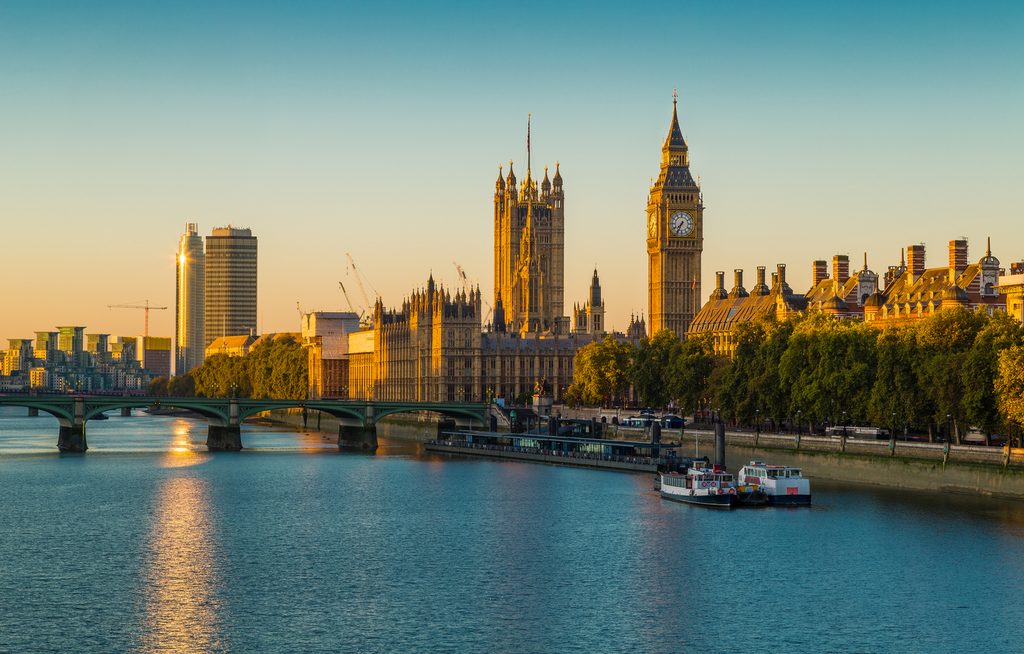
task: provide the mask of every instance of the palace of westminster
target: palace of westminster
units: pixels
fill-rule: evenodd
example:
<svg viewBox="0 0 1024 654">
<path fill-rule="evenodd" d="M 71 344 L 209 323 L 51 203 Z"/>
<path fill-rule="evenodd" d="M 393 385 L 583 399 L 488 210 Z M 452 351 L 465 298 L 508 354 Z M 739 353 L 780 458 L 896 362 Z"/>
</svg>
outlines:
<svg viewBox="0 0 1024 654">
<path fill-rule="evenodd" d="M 355 313 L 314 312 L 302 316 L 302 339 L 309 352 L 310 397 L 424 401 L 480 401 L 492 398 L 521 400 L 541 388 L 559 402 L 572 381 L 574 355 L 584 345 L 606 337 L 605 306 L 597 273 L 594 269 L 588 296 L 565 316 L 564 295 L 565 191 L 558 163 L 550 180 L 547 167 L 539 184 L 532 175 L 528 153 L 524 179 L 518 180 L 510 162 L 507 174 L 499 169 L 494 195 L 494 302 L 484 302 L 479 288 L 446 289 L 430 279 L 395 308 L 387 308 L 378 298 L 369 321 L 361 326 Z M 779 263 L 768 284 L 765 266 L 758 266 L 755 283 L 748 291 L 743 285 L 743 270 L 736 270 L 732 289 L 725 289 L 724 272 L 716 272 L 716 284 L 708 299 L 702 303 L 703 197 L 690 171 L 688 147 L 680 128 L 675 100 L 669 130 L 661 149 L 660 172 L 649 190 L 646 212 L 649 334 L 666 329 L 683 336 L 711 333 L 716 353 L 728 355 L 733 351 L 732 336 L 738 324 L 772 314 L 780 318 L 802 312 L 819 310 L 841 318 L 859 319 L 880 327 L 902 324 L 954 305 L 992 312 L 1009 310 L 1021 319 L 1024 270 L 1016 263 L 1007 277 L 989 248 L 977 263 L 968 261 L 967 240 L 950 241 L 948 266 L 926 268 L 923 245 L 909 245 L 899 265 L 889 266 L 882 278 L 865 265 L 851 273 L 848 255 L 835 255 L 830 277 L 826 260 L 813 261 L 813 285 L 805 294 L 795 293 L 786 282 L 786 266 Z M 617 339 L 635 344 L 648 335 L 644 317 L 633 317 L 625 333 L 610 334 Z"/>
</svg>

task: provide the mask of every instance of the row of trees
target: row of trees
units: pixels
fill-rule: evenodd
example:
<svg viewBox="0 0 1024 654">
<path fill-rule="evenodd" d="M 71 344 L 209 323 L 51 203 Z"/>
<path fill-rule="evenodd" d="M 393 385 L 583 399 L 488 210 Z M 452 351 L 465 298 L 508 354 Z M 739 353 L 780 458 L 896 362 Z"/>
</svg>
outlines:
<svg viewBox="0 0 1024 654">
<path fill-rule="evenodd" d="M 904 327 L 879 330 L 865 324 L 814 313 L 781 322 L 769 318 L 737 327 L 735 356 L 730 360 L 714 356 L 708 336 L 681 341 L 670 332 L 662 332 L 634 347 L 609 338 L 581 349 L 576 358 L 574 383 L 569 390 L 570 401 L 591 405 L 621 402 L 631 390 L 640 405 L 664 407 L 673 404 L 682 410 L 715 409 L 725 418 L 742 425 L 766 420 L 776 424 L 869 424 L 891 428 L 927 431 L 930 435 L 948 428 L 957 437 L 973 426 L 988 434 L 1024 426 L 1024 326 L 1004 314 L 988 315 L 964 309 L 948 310 Z"/>
<path fill-rule="evenodd" d="M 241 358 L 218 353 L 207 358 L 202 365 L 183 375 L 167 378 L 157 378 L 150 384 L 149 393 L 154 396 L 195 397 L 225 397 L 229 396 L 280 399 L 297 399 L 306 397 L 308 390 L 308 359 L 306 351 L 295 337 L 285 335 L 262 341 Z"/>
</svg>

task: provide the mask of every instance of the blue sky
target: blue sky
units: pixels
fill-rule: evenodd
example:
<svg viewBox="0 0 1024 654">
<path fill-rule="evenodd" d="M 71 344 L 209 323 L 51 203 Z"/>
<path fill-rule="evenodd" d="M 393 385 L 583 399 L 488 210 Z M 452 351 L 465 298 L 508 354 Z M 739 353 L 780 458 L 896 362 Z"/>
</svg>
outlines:
<svg viewBox="0 0 1024 654">
<path fill-rule="evenodd" d="M 1024 5 L 1017 3 L 514 3 L 95 3 L 0 2 L 0 206 L 8 274 L 7 305 L 26 309 L 0 315 L 0 337 L 21 337 L 58 323 L 87 324 L 92 332 L 136 333 L 142 316 L 106 310 L 106 304 L 143 300 L 174 305 L 173 253 L 184 222 L 198 222 L 203 233 L 226 223 L 251 227 L 260 238 L 260 315 L 264 330 L 296 330 L 296 308 L 340 307 L 336 281 L 345 279 L 345 251 L 350 253 L 391 306 L 429 275 L 455 282 L 454 259 L 492 296 L 492 190 L 498 163 L 525 162 L 525 114 L 533 113 L 534 173 L 560 160 L 567 193 L 566 300 L 582 300 L 595 263 L 601 273 L 611 326 L 623 329 L 630 313 L 646 308 L 645 200 L 669 120 L 672 88 L 679 87 L 681 120 L 705 194 L 704 294 L 710 291 L 714 271 L 787 262 L 793 287 L 806 287 L 811 260 L 846 252 L 857 262 L 865 250 L 875 271 L 895 262 L 903 244 L 925 242 L 933 265 L 943 265 L 947 240 L 968 235 L 975 259 L 989 234 L 1003 263 L 1024 258 L 1018 191 L 1024 138 Z M 151 332 L 171 334 L 173 321 L 168 311 L 153 317 Z"/>
</svg>

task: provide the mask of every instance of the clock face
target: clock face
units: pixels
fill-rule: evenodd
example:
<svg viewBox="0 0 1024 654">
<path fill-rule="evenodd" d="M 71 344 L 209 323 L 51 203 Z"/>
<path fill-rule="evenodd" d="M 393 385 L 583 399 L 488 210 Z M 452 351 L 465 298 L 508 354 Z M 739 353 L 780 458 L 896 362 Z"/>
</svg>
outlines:
<svg viewBox="0 0 1024 654">
<path fill-rule="evenodd" d="M 657 231 L 657 219 L 655 214 L 650 214 L 648 218 L 647 228 L 648 234 L 648 238 L 655 238 Z"/>
<path fill-rule="evenodd" d="M 677 211 L 672 214 L 670 220 L 671 231 L 674 236 L 687 236 L 691 234 L 694 226 L 694 222 L 691 216 L 685 212 L 681 211 Z"/>
</svg>

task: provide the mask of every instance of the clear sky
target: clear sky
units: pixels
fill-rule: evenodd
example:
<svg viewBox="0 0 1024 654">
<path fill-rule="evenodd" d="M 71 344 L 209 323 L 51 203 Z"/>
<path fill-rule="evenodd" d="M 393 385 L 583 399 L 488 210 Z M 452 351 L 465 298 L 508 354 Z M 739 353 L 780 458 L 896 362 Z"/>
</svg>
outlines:
<svg viewBox="0 0 1024 654">
<path fill-rule="evenodd" d="M 630 313 L 646 309 L 645 201 L 650 176 L 656 176 L 675 86 L 694 173 L 702 178 L 705 201 L 704 291 L 711 292 L 714 271 L 787 262 L 792 287 L 807 288 L 812 260 L 847 252 L 858 263 L 864 250 L 876 272 L 897 261 L 901 245 L 926 242 L 929 264 L 944 265 L 948 239 L 969 236 L 972 261 L 980 257 L 988 234 L 1003 265 L 1024 257 L 1020 192 L 1024 149 L 1024 2 L 591 2 L 439 3 L 383 2 L 74 2 L 4 0 L 0 5 L 0 212 L 4 278 L 0 337 L 23 337 L 58 324 L 85 324 L 89 330 L 131 335 L 142 331 L 142 312 L 108 310 L 107 304 L 143 301 L 174 307 L 174 251 L 185 222 L 198 222 L 202 233 L 226 224 L 251 227 L 260 239 L 260 322 L 265 331 L 297 330 L 296 301 L 305 309 L 339 309 L 348 251 L 389 306 L 433 274 L 449 284 L 457 281 L 453 259 L 492 297 L 492 195 L 498 164 L 515 158 L 519 174 L 525 160 L 525 114 L 533 112 L 534 175 L 560 160 L 566 189 L 566 301 L 583 300 L 594 264 L 599 268 L 611 327 L 624 329 Z M 172 310 L 151 316 L 151 334 L 172 334 Z"/>
</svg>

